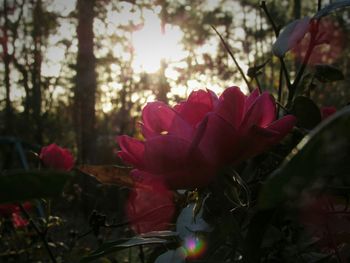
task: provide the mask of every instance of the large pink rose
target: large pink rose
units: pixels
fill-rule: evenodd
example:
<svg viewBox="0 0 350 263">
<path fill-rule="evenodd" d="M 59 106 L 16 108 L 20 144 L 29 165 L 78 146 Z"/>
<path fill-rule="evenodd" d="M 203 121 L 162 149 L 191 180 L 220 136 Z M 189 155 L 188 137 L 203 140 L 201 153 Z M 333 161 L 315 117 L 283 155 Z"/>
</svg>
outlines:
<svg viewBox="0 0 350 263">
<path fill-rule="evenodd" d="M 277 143 L 291 130 L 295 123 L 295 117 L 290 115 L 284 117 L 276 121 L 276 108 L 274 98 L 268 93 L 259 94 L 256 89 L 250 96 L 245 96 L 238 87 L 232 87 L 225 90 L 219 99 L 211 90 L 200 90 L 191 93 L 188 99 L 172 108 L 161 102 L 148 103 L 142 111 L 142 132 L 145 140 L 141 141 L 127 136 L 119 136 L 118 140 L 121 150 L 118 154 L 125 162 L 134 166 L 138 171 L 133 173 L 143 177 L 153 176 L 165 182 L 169 188 L 174 189 L 192 188 L 206 186 L 215 176 L 216 172 L 222 165 L 235 164 L 263 152 L 272 145 Z"/>
<path fill-rule="evenodd" d="M 74 160 L 73 156 L 69 150 L 61 147 L 55 144 L 51 144 L 42 148 L 40 154 L 40 158 L 42 162 L 46 167 L 55 169 L 60 170 L 68 171 L 72 169 L 74 165 Z"/>
</svg>

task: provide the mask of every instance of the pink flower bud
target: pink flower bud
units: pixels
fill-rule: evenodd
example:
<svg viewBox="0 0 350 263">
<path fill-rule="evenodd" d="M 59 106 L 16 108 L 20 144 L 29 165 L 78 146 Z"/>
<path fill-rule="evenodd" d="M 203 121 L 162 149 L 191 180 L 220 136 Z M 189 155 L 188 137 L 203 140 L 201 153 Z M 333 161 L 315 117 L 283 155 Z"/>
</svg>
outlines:
<svg viewBox="0 0 350 263">
<path fill-rule="evenodd" d="M 68 171 L 72 169 L 74 165 L 74 159 L 71 153 L 68 149 L 62 148 L 58 146 L 55 144 L 51 144 L 42 148 L 40 154 L 40 158 L 45 167 L 46 167 L 59 170 L 63 170 Z"/>
</svg>

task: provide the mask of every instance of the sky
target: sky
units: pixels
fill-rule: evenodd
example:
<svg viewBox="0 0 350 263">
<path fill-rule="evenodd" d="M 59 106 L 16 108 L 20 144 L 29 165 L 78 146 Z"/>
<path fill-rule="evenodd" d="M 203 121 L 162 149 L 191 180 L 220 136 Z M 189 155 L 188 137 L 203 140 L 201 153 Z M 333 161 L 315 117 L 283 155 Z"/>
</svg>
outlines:
<svg viewBox="0 0 350 263">
<path fill-rule="evenodd" d="M 202 74 L 195 79 L 188 79 L 186 84 L 181 86 L 174 84 L 179 75 L 175 68 L 181 68 L 185 66 L 183 61 L 188 55 L 182 46 L 181 41 L 183 34 L 181 30 L 178 26 L 166 25 L 163 32 L 161 28 L 161 22 L 158 16 L 161 10 L 158 5 L 151 10 L 143 10 L 142 14 L 137 10 L 132 10 L 132 5 L 126 2 L 122 2 L 120 12 L 108 12 L 105 23 L 95 19 L 94 30 L 96 34 L 104 34 L 111 36 L 119 34 L 117 27 L 120 25 L 126 25 L 132 22 L 141 26 L 138 29 L 128 36 L 134 52 L 132 65 L 133 71 L 137 74 L 142 72 L 151 73 L 155 73 L 159 70 L 162 60 L 168 64 L 165 74 L 171 86 L 170 96 L 177 95 L 181 97 L 185 97 L 193 90 L 204 88 L 209 88 L 219 94 L 224 88 L 222 82 L 212 83 L 212 79 Z M 58 77 L 62 72 L 62 63 L 66 58 L 66 47 L 59 42 L 63 39 L 73 39 L 68 51 L 73 53 L 77 51 L 77 40 L 73 38 L 76 29 L 74 23 L 69 23 L 64 19 L 60 19 L 58 31 L 49 37 L 47 47 L 44 51 L 44 56 L 42 68 L 42 75 L 48 77 Z M 115 91 L 122 88 L 121 83 L 113 82 L 103 84 L 100 88 L 103 92 L 101 99 L 103 112 L 108 112 L 113 108 L 112 102 L 116 93 Z M 47 7 L 49 11 L 54 11 L 64 16 L 68 16 L 75 8 L 75 0 L 53 0 Z M 198 51 L 211 53 L 215 52 L 218 44 L 218 38 L 212 38 L 199 48 Z M 68 92 L 64 87 L 58 85 L 51 87 L 54 97 L 63 96 Z M 114 52 L 127 58 L 130 54 L 127 52 L 123 51 L 122 47 L 116 45 L 112 48 Z M 13 89 L 11 96 L 14 101 L 24 95 L 22 89 Z M 244 81 L 237 81 L 239 82 L 227 84 L 240 86 L 245 93 L 247 90 Z M 242 29 L 238 27 L 235 32 L 236 37 L 244 38 L 244 33 Z M 239 60 L 239 63 L 245 73 L 248 68 L 247 61 L 243 61 Z M 218 1 L 207 0 L 207 6 L 209 9 L 217 5 Z M 253 23 L 255 18 L 253 14 L 246 18 L 248 23 Z M 107 51 L 103 47 L 96 52 L 97 57 Z M 115 70 L 114 77 L 118 73 L 115 65 L 111 64 L 111 71 Z M 233 0 L 231 5 L 226 8 L 238 8 Z M 241 13 L 237 12 L 237 19 L 240 19 Z M 154 97 L 149 97 L 145 102 L 154 99 Z M 142 22 L 141 15 L 145 18 Z M 12 79 L 16 79 L 15 75 Z M 231 64 L 233 68 L 233 62 Z"/>
</svg>

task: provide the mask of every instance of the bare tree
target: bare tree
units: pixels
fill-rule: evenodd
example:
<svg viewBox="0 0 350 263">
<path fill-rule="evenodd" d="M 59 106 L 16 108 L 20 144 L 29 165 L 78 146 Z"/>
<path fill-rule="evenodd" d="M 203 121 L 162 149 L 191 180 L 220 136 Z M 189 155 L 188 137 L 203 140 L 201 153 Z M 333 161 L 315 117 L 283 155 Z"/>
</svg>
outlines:
<svg viewBox="0 0 350 263">
<path fill-rule="evenodd" d="M 78 160 L 85 163 L 88 162 L 93 163 L 95 159 L 96 141 L 95 112 L 96 88 L 96 74 L 95 70 L 96 60 L 94 54 L 94 43 L 93 22 L 95 14 L 94 12 L 95 0 L 77 0 L 78 22 L 77 30 L 78 44 L 78 51 L 76 67 L 76 82 L 74 94 L 75 111 L 74 114 L 78 151 Z"/>
</svg>

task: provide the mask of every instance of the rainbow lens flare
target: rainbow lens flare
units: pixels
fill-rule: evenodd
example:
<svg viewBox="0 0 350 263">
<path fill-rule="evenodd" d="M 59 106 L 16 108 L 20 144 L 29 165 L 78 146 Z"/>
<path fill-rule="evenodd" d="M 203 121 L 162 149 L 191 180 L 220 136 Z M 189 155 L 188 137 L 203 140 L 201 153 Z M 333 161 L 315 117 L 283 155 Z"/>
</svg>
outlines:
<svg viewBox="0 0 350 263">
<path fill-rule="evenodd" d="M 190 258 L 196 258 L 202 255 L 205 251 L 207 246 L 204 240 L 198 237 L 194 236 L 189 236 L 191 237 L 187 237 L 184 242 L 184 247 L 186 251 L 186 256 Z"/>
</svg>

